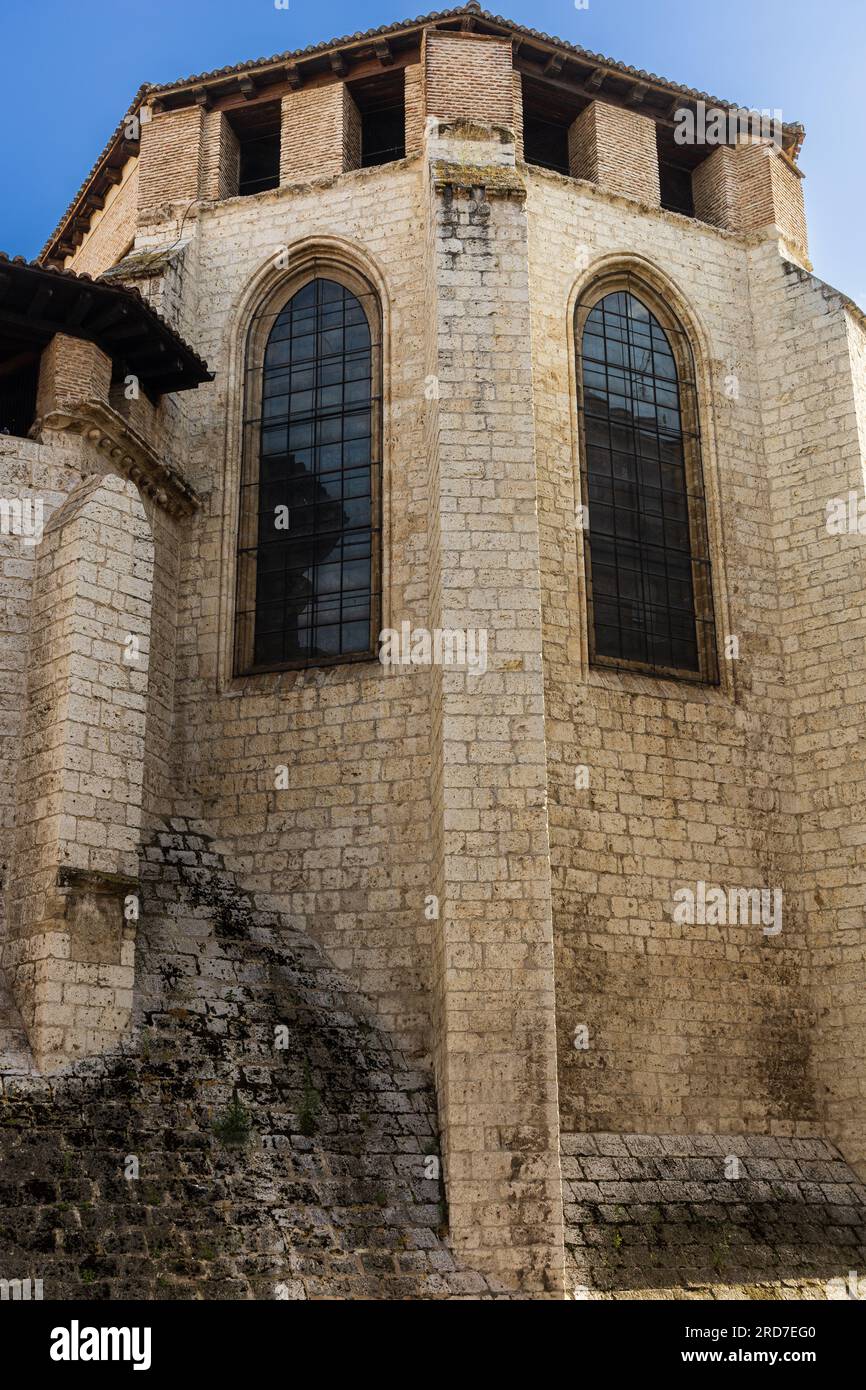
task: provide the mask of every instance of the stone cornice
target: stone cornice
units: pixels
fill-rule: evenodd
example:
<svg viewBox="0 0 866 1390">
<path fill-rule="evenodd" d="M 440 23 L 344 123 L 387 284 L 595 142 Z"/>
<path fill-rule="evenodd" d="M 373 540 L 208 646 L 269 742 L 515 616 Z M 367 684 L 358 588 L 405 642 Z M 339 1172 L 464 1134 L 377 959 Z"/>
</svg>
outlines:
<svg viewBox="0 0 866 1390">
<path fill-rule="evenodd" d="M 521 199 L 526 197 L 526 185 L 513 166 L 489 164 L 481 165 L 436 160 L 431 165 L 431 174 L 434 187 L 438 190 L 459 189 L 471 191 L 482 187 L 488 196 L 514 197 Z"/>
<path fill-rule="evenodd" d="M 101 402 L 85 400 L 48 413 L 36 421 L 32 433 L 37 436 L 50 432 L 68 432 L 80 435 L 108 457 L 117 471 L 134 483 L 141 493 L 150 498 L 171 515 L 191 515 L 202 505 L 199 496 L 178 470 L 159 458 L 140 434 L 112 408 Z"/>
<path fill-rule="evenodd" d="M 83 869 L 67 865 L 61 865 L 58 869 L 56 881 L 57 888 L 82 893 L 102 893 L 114 896 L 124 896 L 139 888 L 139 880 L 128 875 Z"/>
</svg>

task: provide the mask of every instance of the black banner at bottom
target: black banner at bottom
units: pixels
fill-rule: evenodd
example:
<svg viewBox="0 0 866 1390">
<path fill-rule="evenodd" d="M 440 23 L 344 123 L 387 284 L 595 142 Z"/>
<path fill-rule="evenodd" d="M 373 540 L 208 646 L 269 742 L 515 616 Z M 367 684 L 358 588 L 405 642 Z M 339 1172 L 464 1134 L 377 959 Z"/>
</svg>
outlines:
<svg viewBox="0 0 866 1390">
<path fill-rule="evenodd" d="M 296 1302 L 0 1302 L 0 1330 L 4 1357 L 15 1350 L 16 1369 L 37 1372 L 50 1383 L 99 1378 L 102 1374 L 158 1377 L 213 1373 L 222 1377 L 296 1370 L 314 1353 L 331 1375 L 344 1357 L 349 1373 L 360 1371 L 362 1348 L 378 1347 L 376 1362 L 379 1372 L 387 1370 L 387 1347 L 396 1350 L 399 1337 L 415 1331 L 408 1304 L 364 1305 L 364 1323 L 358 1326 L 349 1310 L 344 1344 L 333 1336 L 343 1322 L 343 1309 L 327 1304 Z M 859 1299 L 844 1296 L 832 1301 L 574 1301 L 560 1307 L 553 1322 L 543 1322 L 544 1337 L 560 1331 L 584 1370 L 588 1358 L 612 1374 L 634 1371 L 702 1373 L 705 1368 L 812 1369 L 823 1377 L 859 1364 L 864 1326 Z M 455 1324 L 424 1325 L 421 1335 L 457 1332 L 464 1341 L 477 1339 L 479 1372 L 496 1370 L 497 1348 L 513 1358 L 512 1323 L 496 1342 L 491 1342 L 490 1308 L 472 1316 L 464 1306 Z M 443 1314 L 442 1303 L 423 1304 L 426 1316 Z M 376 1312 L 387 1307 L 388 1321 L 376 1332 Z M 515 1373 L 513 1359 L 504 1368 Z M 559 1350 L 548 1342 L 545 1352 Z"/>
</svg>

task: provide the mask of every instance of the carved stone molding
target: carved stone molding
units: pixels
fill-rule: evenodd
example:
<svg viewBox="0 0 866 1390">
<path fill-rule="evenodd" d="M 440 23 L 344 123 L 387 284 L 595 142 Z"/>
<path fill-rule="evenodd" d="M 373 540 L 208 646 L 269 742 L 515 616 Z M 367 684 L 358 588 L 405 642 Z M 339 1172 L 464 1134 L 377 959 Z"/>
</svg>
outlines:
<svg viewBox="0 0 866 1390">
<path fill-rule="evenodd" d="M 85 400 L 59 410 L 49 412 L 36 422 L 30 434 L 38 439 L 48 432 L 67 432 L 79 434 L 108 457 L 117 471 L 134 483 L 142 494 L 150 498 L 172 516 L 192 515 L 201 505 L 201 499 L 179 470 L 160 458 L 137 431 L 107 404 L 91 400 Z"/>
</svg>

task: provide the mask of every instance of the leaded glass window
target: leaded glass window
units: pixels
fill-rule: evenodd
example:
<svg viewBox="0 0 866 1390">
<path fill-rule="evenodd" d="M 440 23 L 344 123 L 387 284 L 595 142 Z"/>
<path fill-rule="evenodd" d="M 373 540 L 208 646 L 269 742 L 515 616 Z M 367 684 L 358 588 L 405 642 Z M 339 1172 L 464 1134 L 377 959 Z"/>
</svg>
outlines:
<svg viewBox="0 0 866 1390">
<path fill-rule="evenodd" d="M 694 378 L 686 336 L 674 323 L 664 326 L 638 295 L 624 287 L 578 305 L 582 429 L 581 472 L 583 505 L 586 509 L 585 550 L 590 613 L 590 651 L 593 664 L 631 666 L 644 671 L 710 681 L 717 679 L 709 560 Z"/>
<path fill-rule="evenodd" d="M 373 654 L 378 613 L 378 510 L 379 418 L 378 349 L 372 305 L 335 278 L 308 279 L 251 339 L 265 345 L 260 363 L 253 348 L 249 371 L 238 571 L 237 669 L 254 671 L 355 659 Z"/>
</svg>

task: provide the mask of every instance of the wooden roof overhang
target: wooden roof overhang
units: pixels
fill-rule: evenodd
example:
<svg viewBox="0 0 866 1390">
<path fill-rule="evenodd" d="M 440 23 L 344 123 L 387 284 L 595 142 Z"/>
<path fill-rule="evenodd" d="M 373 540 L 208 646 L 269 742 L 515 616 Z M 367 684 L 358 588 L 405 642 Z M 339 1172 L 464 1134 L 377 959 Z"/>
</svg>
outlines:
<svg viewBox="0 0 866 1390">
<path fill-rule="evenodd" d="M 426 29 L 460 30 L 512 39 L 514 64 L 537 98 L 579 109 L 595 98 L 624 106 L 657 121 L 661 146 L 673 145 L 674 113 L 685 106 L 695 109 L 698 102 L 732 112 L 750 109 L 672 82 L 483 10 L 476 0 L 465 5 L 268 58 L 257 59 L 164 84 L 141 87 L 121 125 L 40 255 L 42 262 L 59 264 L 79 243 L 95 205 L 91 199 L 103 196 L 103 167 L 115 168 L 138 150 L 138 142 L 128 140 L 129 119 L 145 105 L 159 113 L 198 103 L 206 109 L 231 109 L 257 100 L 276 100 L 288 91 L 338 80 L 358 80 L 386 71 L 395 72 L 417 58 Z M 782 149 L 790 161 L 795 161 L 806 132 L 799 123 L 785 123 L 782 132 Z M 707 152 L 701 147 L 678 146 L 678 159 L 695 163 Z"/>
<path fill-rule="evenodd" d="M 57 332 L 93 342 L 112 359 L 116 379 L 134 374 L 151 397 L 193 388 L 214 378 L 204 361 L 133 287 L 110 284 L 68 271 L 55 270 L 20 258 L 10 259 L 0 252 L 0 361 L 13 359 L 17 354 L 42 350 Z"/>
<path fill-rule="evenodd" d="M 542 82 L 551 94 L 559 92 L 565 100 L 583 99 L 583 104 L 596 98 L 629 107 L 673 130 L 675 111 L 703 99 L 707 105 L 733 111 L 744 109 L 733 103 L 673 83 L 496 16 L 470 3 L 456 10 L 435 13 L 386 30 L 370 31 L 271 60 L 263 59 L 148 89 L 148 102 L 155 111 L 169 110 L 197 102 L 213 108 L 263 97 L 274 98 L 288 90 L 345 78 L 363 78 L 392 65 L 399 67 L 417 59 L 424 30 L 435 29 L 473 32 L 512 39 L 515 68 L 526 77 Z M 793 158 L 806 132 L 797 124 L 784 126 L 783 147 Z"/>
</svg>

